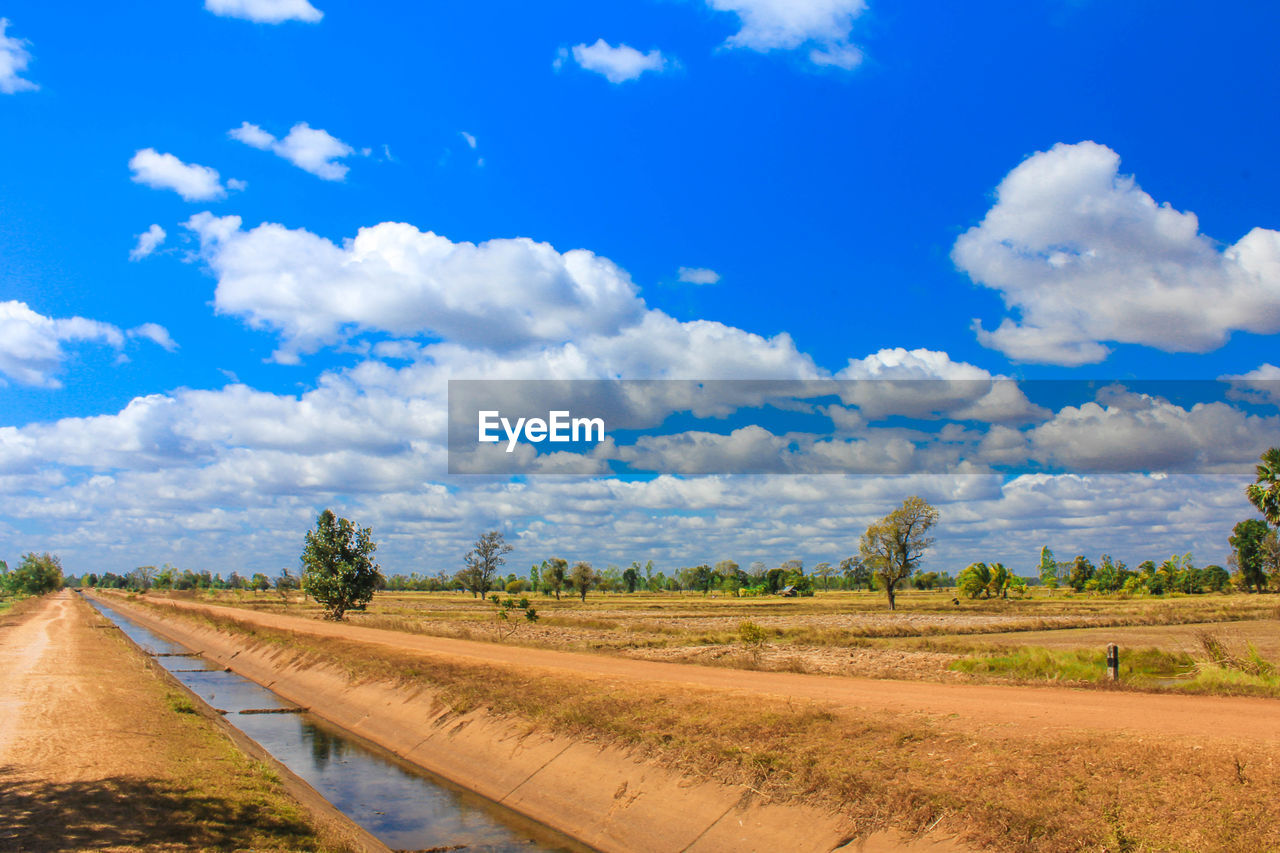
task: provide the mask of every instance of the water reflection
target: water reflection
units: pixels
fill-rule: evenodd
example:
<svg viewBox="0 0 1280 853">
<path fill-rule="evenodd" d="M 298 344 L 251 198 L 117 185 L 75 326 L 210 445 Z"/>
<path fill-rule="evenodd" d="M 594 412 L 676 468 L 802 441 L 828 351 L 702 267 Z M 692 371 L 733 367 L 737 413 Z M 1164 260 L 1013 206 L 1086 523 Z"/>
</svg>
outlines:
<svg viewBox="0 0 1280 853">
<path fill-rule="evenodd" d="M 323 770 L 327 768 L 331 758 L 336 756 L 340 759 L 345 751 L 345 742 L 342 738 L 333 736 L 311 722 L 303 722 L 301 731 L 303 739 L 310 744 L 313 765 L 318 770 Z"/>
</svg>

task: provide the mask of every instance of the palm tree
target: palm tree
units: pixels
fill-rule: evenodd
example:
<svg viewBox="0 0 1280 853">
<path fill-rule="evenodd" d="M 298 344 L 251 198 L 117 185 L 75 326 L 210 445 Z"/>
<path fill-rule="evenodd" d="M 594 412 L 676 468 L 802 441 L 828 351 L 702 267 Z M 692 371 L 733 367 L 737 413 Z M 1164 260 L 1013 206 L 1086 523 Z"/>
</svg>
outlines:
<svg viewBox="0 0 1280 853">
<path fill-rule="evenodd" d="M 1261 463 L 1256 466 L 1256 483 L 1246 486 L 1246 493 L 1250 501 L 1262 514 L 1268 523 L 1274 527 L 1280 527 L 1280 447 L 1272 447 L 1261 454 Z"/>
</svg>

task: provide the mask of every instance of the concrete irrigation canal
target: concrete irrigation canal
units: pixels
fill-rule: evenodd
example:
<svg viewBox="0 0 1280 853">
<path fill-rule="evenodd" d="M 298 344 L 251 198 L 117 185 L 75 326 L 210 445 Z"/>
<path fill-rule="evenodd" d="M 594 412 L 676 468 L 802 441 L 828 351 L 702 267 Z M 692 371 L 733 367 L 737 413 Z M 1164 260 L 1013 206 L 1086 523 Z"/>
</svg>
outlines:
<svg viewBox="0 0 1280 853">
<path fill-rule="evenodd" d="M 193 693 L 224 714 L 227 720 L 316 790 L 337 809 L 389 847 L 398 850 L 460 850 L 505 853 L 532 851 L 578 851 L 590 849 L 492 802 L 438 778 L 280 698 L 271 691 L 200 656 L 198 652 L 161 637 L 102 601 L 90 599 L 92 605 Z"/>
</svg>

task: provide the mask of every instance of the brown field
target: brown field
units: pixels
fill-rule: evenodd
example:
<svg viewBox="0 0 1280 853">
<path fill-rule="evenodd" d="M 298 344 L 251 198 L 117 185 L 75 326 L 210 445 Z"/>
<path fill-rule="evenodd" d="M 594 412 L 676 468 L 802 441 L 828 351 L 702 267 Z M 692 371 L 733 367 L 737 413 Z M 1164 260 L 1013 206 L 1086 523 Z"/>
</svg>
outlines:
<svg viewBox="0 0 1280 853">
<path fill-rule="evenodd" d="M 812 598 L 739 598 L 691 593 L 589 594 L 585 603 L 572 597 L 527 596 L 541 616 L 537 624 L 521 626 L 507 637 L 491 603 L 458 593 L 382 592 L 365 611 L 348 614 L 352 624 L 426 635 L 497 642 L 525 647 L 613 654 L 642 659 L 758 669 L 876 677 L 960 681 L 1043 680 L 1085 683 L 1102 681 L 1101 663 L 1094 677 L 1082 676 L 1077 660 L 1057 668 L 1052 653 L 1081 650 L 1101 654 L 1109 642 L 1119 643 L 1128 674 L 1127 686 L 1144 689 L 1192 687 L 1171 677 L 1188 674 L 1202 648 L 1197 633 L 1209 629 L 1242 650 L 1250 642 L 1264 659 L 1280 662 L 1280 597 L 1241 594 L 1155 597 L 1102 597 L 1040 590 L 1027 599 L 953 602 L 951 592 L 908 592 L 901 595 L 897 611 L 888 611 L 883 594 L 863 592 L 820 592 Z M 260 611 L 323 618 L 318 606 L 295 595 L 287 604 L 277 594 L 225 593 L 159 593 L 177 598 L 208 601 Z M 1015 672 L 965 669 L 962 661 L 987 658 L 1011 650 L 1048 650 L 1049 658 Z M 1193 688 L 1206 692 L 1247 692 L 1280 696 L 1280 685 L 1200 680 Z M 738 633 L 743 621 L 761 627 L 764 643 L 745 645 Z M 1151 653 L 1139 660 L 1128 654 L 1136 649 Z"/>
</svg>

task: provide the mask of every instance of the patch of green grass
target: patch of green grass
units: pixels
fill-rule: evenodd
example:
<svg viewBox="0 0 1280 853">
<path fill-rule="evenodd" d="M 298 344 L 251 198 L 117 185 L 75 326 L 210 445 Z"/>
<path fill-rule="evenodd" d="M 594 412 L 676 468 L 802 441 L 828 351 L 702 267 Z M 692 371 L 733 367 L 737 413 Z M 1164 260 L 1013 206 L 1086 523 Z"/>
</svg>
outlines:
<svg viewBox="0 0 1280 853">
<path fill-rule="evenodd" d="M 170 709 L 176 713 L 185 714 L 193 714 L 197 713 L 197 708 L 187 697 L 177 693 L 169 693 L 166 697 L 166 701 Z"/>
<path fill-rule="evenodd" d="M 992 653 L 981 653 L 953 662 L 951 669 L 976 675 L 984 675 L 1023 681 L 1055 681 L 1089 683 L 1106 682 L 1105 651 L 1091 649 L 1059 650 L 1040 647 L 1023 647 Z M 1121 656 L 1120 681 L 1146 686 L 1158 685 L 1161 680 L 1175 678 L 1188 672 L 1196 663 L 1189 655 L 1154 649 L 1130 650 Z"/>
<path fill-rule="evenodd" d="M 1202 664 L 1191 678 L 1171 687 L 1182 692 L 1222 695 L 1250 695 L 1272 697 L 1280 697 L 1280 674 L 1256 674 L 1208 664 Z"/>
</svg>

